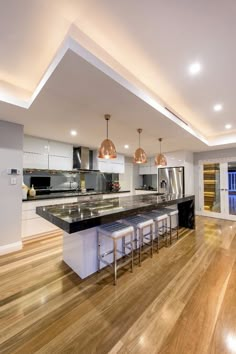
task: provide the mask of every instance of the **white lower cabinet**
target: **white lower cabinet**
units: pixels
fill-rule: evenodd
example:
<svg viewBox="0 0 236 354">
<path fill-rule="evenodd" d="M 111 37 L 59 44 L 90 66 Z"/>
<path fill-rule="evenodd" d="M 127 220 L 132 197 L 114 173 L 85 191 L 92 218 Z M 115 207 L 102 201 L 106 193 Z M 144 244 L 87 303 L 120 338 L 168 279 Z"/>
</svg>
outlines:
<svg viewBox="0 0 236 354">
<path fill-rule="evenodd" d="M 43 234 L 58 230 L 60 229 L 53 224 L 36 214 L 36 207 L 42 206 L 46 206 L 60 204 L 74 203 L 78 202 L 80 197 L 71 197 L 67 198 L 60 198 L 45 200 L 37 201 L 33 201 L 23 202 L 22 211 L 22 239 L 37 237 Z M 106 199 L 118 197 L 123 197 L 131 195 L 131 192 L 125 193 L 112 193 L 103 195 L 103 199 Z M 81 202 L 83 201 L 81 196 Z"/>
<path fill-rule="evenodd" d="M 23 239 L 37 237 L 43 234 L 59 230 L 55 225 L 40 217 L 36 217 L 35 213 L 35 217 L 31 219 L 26 220 L 22 220 L 22 237 Z"/>
<path fill-rule="evenodd" d="M 135 195 L 141 195 L 150 194 L 157 193 L 157 191 L 142 190 L 135 190 Z"/>
<path fill-rule="evenodd" d="M 53 224 L 44 219 L 37 214 L 36 213 L 36 207 L 67 203 L 72 203 L 77 202 L 77 197 L 72 197 L 70 198 L 62 198 L 52 199 L 48 200 L 23 202 L 22 211 L 22 238 L 27 239 L 25 238 L 30 238 L 38 236 L 41 234 L 43 234 L 54 231 L 59 230 L 59 228 Z"/>
</svg>

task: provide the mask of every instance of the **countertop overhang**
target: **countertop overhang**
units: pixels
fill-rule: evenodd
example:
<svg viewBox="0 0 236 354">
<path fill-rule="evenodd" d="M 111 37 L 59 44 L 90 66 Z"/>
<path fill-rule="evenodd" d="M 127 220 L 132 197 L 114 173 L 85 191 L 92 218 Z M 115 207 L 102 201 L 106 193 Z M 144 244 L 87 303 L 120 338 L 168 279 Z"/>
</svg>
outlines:
<svg viewBox="0 0 236 354">
<path fill-rule="evenodd" d="M 173 194 L 169 195 L 159 195 L 156 193 L 145 195 L 135 195 L 127 197 L 119 197 L 96 201 L 79 202 L 75 203 L 61 204 L 36 208 L 36 213 L 42 217 L 68 233 L 72 233 L 84 230 L 127 217 L 144 211 L 148 211 L 171 205 L 189 202 L 194 210 L 194 195 L 177 195 Z"/>
</svg>

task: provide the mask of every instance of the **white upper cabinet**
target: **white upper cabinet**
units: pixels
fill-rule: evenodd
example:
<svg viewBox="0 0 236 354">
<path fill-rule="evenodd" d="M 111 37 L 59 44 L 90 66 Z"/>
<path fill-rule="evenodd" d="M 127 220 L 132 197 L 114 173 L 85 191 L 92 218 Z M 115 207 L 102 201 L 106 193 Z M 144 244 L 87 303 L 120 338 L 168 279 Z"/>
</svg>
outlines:
<svg viewBox="0 0 236 354">
<path fill-rule="evenodd" d="M 116 159 L 101 159 L 97 157 L 97 151 L 94 151 L 93 154 L 93 168 L 96 169 L 100 170 L 101 172 L 112 173 L 119 173 L 121 174 L 125 172 L 125 160 L 123 155 L 118 154 Z"/>
<path fill-rule="evenodd" d="M 106 160 L 102 161 L 103 160 L 99 161 L 98 162 L 98 163 L 96 167 L 96 169 L 100 170 L 102 172 L 111 172 L 109 171 L 110 167 Z"/>
<path fill-rule="evenodd" d="M 150 174 L 157 174 L 158 170 L 157 166 L 155 164 L 155 157 L 151 157 L 153 158 L 150 158 Z"/>
<path fill-rule="evenodd" d="M 167 167 L 177 167 L 184 166 L 186 158 L 186 152 L 184 151 L 178 151 L 171 153 L 166 153 L 165 155 L 167 159 Z"/>
<path fill-rule="evenodd" d="M 111 163 L 118 164 L 124 164 L 125 160 L 124 155 L 118 154 L 117 153 L 117 158 L 116 158 L 112 160 L 109 160 L 113 162 Z"/>
<path fill-rule="evenodd" d="M 165 155 L 167 159 L 167 166 L 165 167 L 175 167 L 184 166 L 185 164 L 186 156 L 186 152 L 184 151 L 176 151 L 178 152 L 169 153 L 165 153 Z M 148 158 L 148 162 L 139 166 L 139 175 L 150 174 L 156 174 L 158 173 L 158 169 L 156 165 L 155 167 L 155 157 L 150 157 L 152 158 Z"/>
<path fill-rule="evenodd" d="M 35 169 L 33 168 L 42 169 L 48 169 L 48 154 L 41 154 L 29 152 L 24 152 L 23 157 L 23 168 L 28 168 Z"/>
<path fill-rule="evenodd" d="M 48 154 L 49 145 L 48 144 L 48 140 L 34 137 L 28 136 L 24 136 L 24 138 L 23 151 L 25 152 L 39 154 Z"/>
<path fill-rule="evenodd" d="M 47 169 L 66 170 L 71 170 L 73 167 L 73 145 L 63 143 L 54 141 L 48 141 L 48 140 L 35 137 L 28 136 L 24 136 L 24 143 L 23 168 Z"/>
<path fill-rule="evenodd" d="M 151 174 L 151 172 L 150 165 L 142 164 L 144 165 L 139 166 L 139 173 L 140 175 L 144 175 Z"/>
<path fill-rule="evenodd" d="M 124 164 L 118 163 L 114 163 L 114 161 L 111 165 L 111 172 L 114 173 L 118 173 L 123 174 L 125 172 L 125 168 Z"/>
<path fill-rule="evenodd" d="M 73 155 L 73 145 L 68 144 L 54 141 L 49 141 L 49 155 L 65 157 L 71 158 Z"/>
<path fill-rule="evenodd" d="M 73 166 L 72 165 L 72 160 L 71 158 L 58 156 L 49 155 L 49 169 L 62 170 L 72 170 Z"/>
<path fill-rule="evenodd" d="M 139 175 L 144 175 L 144 174 L 146 175 L 151 174 L 151 158 L 148 158 L 148 159 L 147 163 L 141 164 L 139 166 Z"/>
</svg>

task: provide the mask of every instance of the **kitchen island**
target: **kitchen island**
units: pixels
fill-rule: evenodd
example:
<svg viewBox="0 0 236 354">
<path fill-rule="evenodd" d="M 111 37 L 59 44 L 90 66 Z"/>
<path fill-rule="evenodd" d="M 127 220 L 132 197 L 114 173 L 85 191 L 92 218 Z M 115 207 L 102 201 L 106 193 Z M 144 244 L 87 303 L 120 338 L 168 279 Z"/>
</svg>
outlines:
<svg viewBox="0 0 236 354">
<path fill-rule="evenodd" d="M 143 212 L 164 207 L 177 207 L 179 211 L 179 226 L 194 229 L 195 227 L 194 204 L 194 195 L 160 195 L 157 193 L 147 195 L 135 195 L 127 197 L 113 198 L 106 200 L 92 201 L 53 205 L 54 206 L 40 207 L 36 208 L 36 213 L 64 231 L 63 242 L 63 259 L 82 279 L 97 271 L 97 252 L 96 227 L 100 225 L 114 221 Z M 109 240 L 101 246 L 109 249 Z"/>
<path fill-rule="evenodd" d="M 130 191 L 123 190 L 108 192 L 110 191 L 89 191 L 85 192 L 75 191 L 57 191 L 53 190 L 46 194 L 38 194 L 34 197 L 27 196 L 27 200 L 23 200 L 22 207 L 22 227 L 21 229 L 22 239 L 28 239 L 38 237 L 43 237 L 48 234 L 51 233 L 59 232 L 59 228 L 54 224 L 49 222 L 43 218 L 36 214 L 36 207 L 53 205 L 60 204 L 74 203 L 79 202 L 79 203 L 87 201 L 107 199 L 122 196 L 127 196 L 132 195 Z"/>
</svg>

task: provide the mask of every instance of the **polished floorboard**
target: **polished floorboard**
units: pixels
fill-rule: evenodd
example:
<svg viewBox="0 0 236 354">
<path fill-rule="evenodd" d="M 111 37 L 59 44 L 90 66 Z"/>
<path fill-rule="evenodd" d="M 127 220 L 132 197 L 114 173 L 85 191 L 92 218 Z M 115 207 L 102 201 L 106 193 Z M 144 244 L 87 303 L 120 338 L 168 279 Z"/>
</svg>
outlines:
<svg viewBox="0 0 236 354">
<path fill-rule="evenodd" d="M 147 257 L 143 262 L 142 267 L 135 266 L 133 274 L 128 270 L 120 270 L 117 287 L 113 286 L 111 276 L 105 270 L 82 281 L 62 260 L 62 237 L 60 233 L 25 242 L 23 250 L 0 257 L 0 353 L 54 353 L 111 353 L 145 353 L 185 354 L 200 353 L 236 353 L 236 223 L 212 218 L 197 217 L 197 226 L 195 231 L 181 229 L 181 239 L 168 248 L 163 248 L 151 258 Z"/>
</svg>

